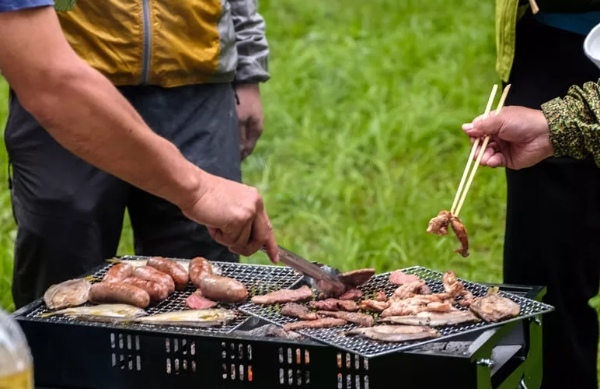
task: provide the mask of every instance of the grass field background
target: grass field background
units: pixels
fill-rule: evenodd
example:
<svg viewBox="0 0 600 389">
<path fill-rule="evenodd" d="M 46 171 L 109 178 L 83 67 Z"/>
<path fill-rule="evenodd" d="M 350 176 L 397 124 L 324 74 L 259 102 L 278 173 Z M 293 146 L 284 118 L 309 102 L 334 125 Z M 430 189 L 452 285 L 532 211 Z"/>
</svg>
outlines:
<svg viewBox="0 0 600 389">
<path fill-rule="evenodd" d="M 463 0 L 459 4 L 409 0 L 373 0 L 367 3 L 356 0 L 261 0 L 260 6 L 267 23 L 267 34 L 271 48 L 270 68 L 273 79 L 261 88 L 266 119 L 265 132 L 253 154 L 244 163 L 244 182 L 258 187 L 264 196 L 280 244 L 310 259 L 330 264 L 342 270 L 371 266 L 382 272 L 416 264 L 443 271 L 452 268 L 460 277 L 481 282 L 501 282 L 501 263 L 506 195 L 504 173 L 501 169 L 480 168 L 461 213 L 470 234 L 471 256 L 465 259 L 452 252 L 457 245 L 454 236 L 440 237 L 424 233 L 428 220 L 440 210 L 450 207 L 471 146 L 459 126 L 483 111 L 492 85 L 498 82 L 494 69 L 495 56 L 493 2 Z M 5 168 L 0 170 L 0 305 L 11 310 L 10 284 L 14 231 Z M 133 254 L 130 227 L 126 222 L 118 254 Z M 0 129 L 6 114 L 6 85 L 0 83 Z M 264 255 L 257 254 L 244 261 L 268 263 Z M 6 168 L 5 148 L 0 147 L 0 159 Z"/>
</svg>

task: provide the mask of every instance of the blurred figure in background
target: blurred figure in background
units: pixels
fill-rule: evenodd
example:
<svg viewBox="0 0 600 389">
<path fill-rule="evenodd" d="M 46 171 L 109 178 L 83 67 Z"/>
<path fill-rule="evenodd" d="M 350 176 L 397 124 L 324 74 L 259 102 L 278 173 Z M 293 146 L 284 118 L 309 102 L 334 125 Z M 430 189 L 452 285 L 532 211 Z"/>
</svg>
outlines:
<svg viewBox="0 0 600 389">
<path fill-rule="evenodd" d="M 155 1 L 137 0 L 132 1 L 114 0 L 105 1 L 77 0 L 73 9 L 57 13 L 66 38 L 76 53 L 113 83 L 155 132 L 173 143 L 188 160 L 205 171 L 237 182 L 241 182 L 241 160 L 250 154 L 263 128 L 263 116 L 258 83 L 268 81 L 268 47 L 265 35 L 265 22 L 258 12 L 256 0 Z M 136 254 L 190 258 L 201 255 L 211 260 L 237 261 L 240 257 L 215 241 L 204 226 L 191 221 L 174 205 L 137 188 L 83 161 L 57 143 L 26 109 L 11 90 L 9 113 L 5 134 L 6 147 L 13 170 L 11 195 L 14 214 L 18 227 L 14 259 L 13 296 L 17 309 L 42 295 L 49 285 L 80 275 L 115 255 L 120 239 L 125 209 L 129 214 L 133 230 Z"/>
<path fill-rule="evenodd" d="M 506 169 L 507 185 L 507 205 L 504 259 L 504 283 L 546 285 L 548 289 L 545 301 L 555 306 L 557 310 L 543 318 L 544 350 L 542 388 L 564 388 L 597 389 L 598 327 L 597 313 L 589 304 L 589 300 L 598 294 L 599 282 L 600 222 L 600 171 L 591 157 L 580 159 L 551 157 L 533 166 L 520 170 Z M 506 104 L 538 109 L 544 103 L 557 97 L 566 95 L 569 87 L 600 78 L 600 71 L 584 54 L 583 43 L 587 34 L 600 20 L 600 2 L 585 0 L 558 1 L 554 0 L 537 0 L 540 12 L 534 15 L 527 0 L 496 0 L 496 14 L 497 70 L 503 82 L 512 84 Z"/>
</svg>

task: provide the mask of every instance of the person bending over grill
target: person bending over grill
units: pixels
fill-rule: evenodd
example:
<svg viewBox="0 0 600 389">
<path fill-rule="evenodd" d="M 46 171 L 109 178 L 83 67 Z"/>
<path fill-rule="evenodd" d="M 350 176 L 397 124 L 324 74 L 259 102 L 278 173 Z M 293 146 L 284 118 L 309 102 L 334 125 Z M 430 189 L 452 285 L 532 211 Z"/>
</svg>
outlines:
<svg viewBox="0 0 600 389">
<path fill-rule="evenodd" d="M 203 27 L 185 24 L 187 35 L 171 42 L 170 25 L 159 24 L 158 19 L 145 20 L 145 45 L 132 33 L 138 12 L 131 11 L 142 2 L 102 2 L 79 0 L 80 9 L 62 18 L 71 41 L 82 53 L 87 50 L 96 68 L 124 84 L 167 83 L 174 88 L 147 85 L 123 88 L 122 92 L 136 104 L 159 133 L 154 132 L 109 80 L 79 57 L 66 40 L 51 0 L 1 0 L 0 5 L 0 68 L 11 87 L 10 110 L 6 133 L 6 143 L 14 171 L 12 198 L 18 229 L 15 254 L 14 297 L 17 308 L 40 296 L 51 283 L 80 275 L 116 253 L 125 204 L 135 204 L 137 251 L 155 254 L 193 254 L 207 241 L 199 225 L 190 223 L 187 218 L 207 227 L 212 238 L 234 252 L 249 256 L 265 245 L 273 262 L 277 262 L 277 244 L 259 191 L 238 182 L 240 151 L 232 82 L 236 54 L 226 39 L 222 50 L 215 46 L 221 31 L 227 38 L 234 24 L 226 6 L 221 9 L 219 0 L 191 3 L 187 2 L 153 3 L 152 14 L 162 22 L 178 20 L 185 23 L 180 15 L 204 14 L 215 23 L 200 23 Z M 252 82 L 265 77 L 260 60 L 246 55 L 246 68 L 238 73 Z M 236 39 L 247 54 L 253 51 L 246 41 L 252 34 L 247 31 Z M 260 24 L 254 15 L 235 19 L 256 27 Z M 143 64 L 135 61 L 142 48 L 148 49 Z M 218 80 L 223 83 L 200 86 L 191 84 Z M 247 13 L 254 10 L 248 3 L 241 6 Z M 119 31 L 123 36 L 110 36 L 107 31 Z M 183 52 L 168 52 L 170 47 L 179 47 Z M 184 13 L 181 4 L 190 4 Z M 217 19 L 226 24 L 216 26 Z M 172 142 L 182 146 L 180 151 Z"/>
</svg>

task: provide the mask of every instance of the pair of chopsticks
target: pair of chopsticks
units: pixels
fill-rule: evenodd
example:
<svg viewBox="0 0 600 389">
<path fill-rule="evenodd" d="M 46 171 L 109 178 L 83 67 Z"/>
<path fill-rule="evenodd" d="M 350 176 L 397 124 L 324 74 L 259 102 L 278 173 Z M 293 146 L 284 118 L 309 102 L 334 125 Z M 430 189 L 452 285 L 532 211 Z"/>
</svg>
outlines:
<svg viewBox="0 0 600 389">
<path fill-rule="evenodd" d="M 486 134 L 480 149 L 474 166 L 469 176 L 465 187 L 465 182 L 475 154 L 480 142 L 479 138 L 474 142 L 464 171 L 451 209 L 449 212 L 457 218 L 461 209 L 478 167 L 489 142 L 490 136 Z M 490 113 L 492 104 L 498 88 L 498 84 L 495 84 L 489 97 L 484 116 L 485 119 Z M 510 88 L 510 83 L 504 89 L 496 110 L 496 114 L 499 113 L 503 106 Z"/>
</svg>

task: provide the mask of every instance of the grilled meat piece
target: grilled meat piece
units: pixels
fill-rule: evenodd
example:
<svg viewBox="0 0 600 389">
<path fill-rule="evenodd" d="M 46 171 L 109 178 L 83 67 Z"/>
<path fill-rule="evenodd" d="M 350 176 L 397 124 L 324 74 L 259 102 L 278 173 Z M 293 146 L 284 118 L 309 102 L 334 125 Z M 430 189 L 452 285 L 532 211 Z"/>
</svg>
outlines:
<svg viewBox="0 0 600 389">
<path fill-rule="evenodd" d="M 173 279 L 169 275 L 150 266 L 146 265 L 142 266 L 136 267 L 133 273 L 133 276 L 141 279 L 158 283 L 166 284 L 170 294 L 175 290 L 175 283 Z"/>
<path fill-rule="evenodd" d="M 292 302 L 301 302 L 311 300 L 313 297 L 313 292 L 308 286 L 304 285 L 297 289 L 282 289 L 262 295 L 254 296 L 251 298 L 251 302 L 255 304 L 262 304 L 267 305 L 272 304 Z"/>
<path fill-rule="evenodd" d="M 520 306 L 513 301 L 500 295 L 497 287 L 491 287 L 488 291 L 487 295 L 482 297 L 476 297 L 470 305 L 470 309 L 480 318 L 487 322 L 496 322 L 517 316 L 520 312 Z"/>
<path fill-rule="evenodd" d="M 423 286 L 426 286 L 425 281 L 421 279 L 415 281 L 411 281 L 403 284 L 396 289 L 392 295 L 396 298 L 403 299 L 411 297 L 419 293 Z"/>
<path fill-rule="evenodd" d="M 128 284 L 133 285 L 140 288 L 144 290 L 148 293 L 150 297 L 151 303 L 157 303 L 162 301 L 168 298 L 169 294 L 168 287 L 164 284 L 151 281 L 145 280 L 135 277 L 128 277 L 121 281 L 124 284 Z"/>
<path fill-rule="evenodd" d="M 213 274 L 205 274 L 199 281 L 199 288 L 204 296 L 209 299 L 225 303 L 238 303 L 247 299 L 249 293 L 246 287 L 243 283 L 232 278 L 222 276 Z"/>
<path fill-rule="evenodd" d="M 354 289 L 348 289 L 344 294 L 339 297 L 340 300 L 354 300 L 358 299 L 363 296 L 364 292 L 358 289 L 352 288 Z"/>
<path fill-rule="evenodd" d="M 291 323 L 287 323 L 282 326 L 285 331 L 293 331 L 305 328 L 326 328 L 346 325 L 347 323 L 345 320 L 337 318 L 332 318 L 322 318 L 314 320 L 300 321 Z"/>
<path fill-rule="evenodd" d="M 433 294 L 431 295 L 416 295 L 416 296 L 404 299 L 391 299 L 390 302 L 391 302 L 390 306 L 381 313 L 381 317 L 397 316 L 401 316 L 415 314 L 426 311 L 441 312 L 446 312 L 452 310 L 452 303 L 447 301 L 441 301 L 438 295 Z"/>
<path fill-rule="evenodd" d="M 434 327 L 439 326 L 454 325 L 469 322 L 475 322 L 480 320 L 470 311 L 463 311 L 456 309 L 446 312 L 432 312 L 424 311 L 413 315 L 395 316 L 391 316 L 380 319 L 379 321 L 383 323 L 410 325 L 425 325 Z"/>
<path fill-rule="evenodd" d="M 375 299 L 377 301 L 387 301 L 387 297 L 384 291 L 382 290 L 378 290 L 376 294 Z"/>
<path fill-rule="evenodd" d="M 124 279 L 133 275 L 134 268 L 131 264 L 127 263 L 117 263 L 111 267 L 103 278 L 102 282 L 118 282 L 124 280 Z"/>
<path fill-rule="evenodd" d="M 453 230 L 461 245 L 461 247 L 454 250 L 456 252 L 460 254 L 464 257 L 469 256 L 469 245 L 467 231 L 463 224 L 458 217 L 452 216 L 450 219 L 450 224 Z"/>
<path fill-rule="evenodd" d="M 150 296 L 145 290 L 129 284 L 119 283 L 110 283 L 100 282 L 92 285 L 90 288 L 88 297 L 90 302 L 96 304 L 126 304 L 135 306 L 141 308 L 147 308 L 150 303 Z"/>
<path fill-rule="evenodd" d="M 411 274 L 407 274 L 400 270 L 396 270 L 392 272 L 391 272 L 389 276 L 389 282 L 396 285 L 401 285 L 412 282 L 421 280 L 421 278 L 416 275 Z"/>
<path fill-rule="evenodd" d="M 195 257 L 190 261 L 189 266 L 189 278 L 192 284 L 198 288 L 200 287 L 200 281 L 204 276 L 213 274 L 212 266 L 206 258 L 202 257 Z"/>
<path fill-rule="evenodd" d="M 333 317 L 345 320 L 348 322 L 354 323 L 360 326 L 369 327 L 374 325 L 374 318 L 370 315 L 362 313 L 355 312 L 335 311 L 317 311 L 317 314 L 321 316 Z"/>
<path fill-rule="evenodd" d="M 311 311 L 308 307 L 301 305 L 297 303 L 286 303 L 281 309 L 281 314 L 286 316 L 293 317 L 303 320 L 314 320 L 318 319 L 317 314 Z"/>
<path fill-rule="evenodd" d="M 424 339 L 435 338 L 440 336 L 439 332 L 434 329 L 427 326 L 394 325 L 380 325 L 367 328 L 358 328 L 345 332 L 344 336 L 359 336 L 373 340 L 391 342 L 400 342 Z"/>
<path fill-rule="evenodd" d="M 324 300 L 310 301 L 309 306 L 314 309 L 320 310 L 331 311 L 343 311 L 354 312 L 359 310 L 359 306 L 355 301 L 349 300 L 344 300 L 329 298 Z"/>
<path fill-rule="evenodd" d="M 166 274 L 174 281 L 176 289 L 179 291 L 185 290 L 188 284 L 189 280 L 189 275 L 187 270 L 179 263 L 175 261 L 168 259 L 160 257 L 153 257 L 148 260 L 147 265 L 156 269 L 161 272 Z"/>
<path fill-rule="evenodd" d="M 340 281 L 346 285 L 348 289 L 355 288 L 367 282 L 375 273 L 377 269 L 371 268 L 364 268 L 366 269 L 361 269 L 345 272 L 339 275 Z"/>
<path fill-rule="evenodd" d="M 199 289 L 186 298 L 186 306 L 191 309 L 195 310 L 202 309 L 206 309 L 213 308 L 217 306 L 217 302 L 215 302 L 204 297 L 200 289 Z"/>
<path fill-rule="evenodd" d="M 446 235 L 448 232 L 448 224 L 450 223 L 451 213 L 446 210 L 441 210 L 436 217 L 430 219 L 426 232 L 435 234 L 440 235 Z"/>
<path fill-rule="evenodd" d="M 383 311 L 389 307 L 390 306 L 390 302 L 383 300 L 385 301 L 381 301 L 375 300 L 368 299 L 361 301 L 359 304 L 359 309 L 373 312 L 377 312 L 379 313 Z"/>
</svg>

